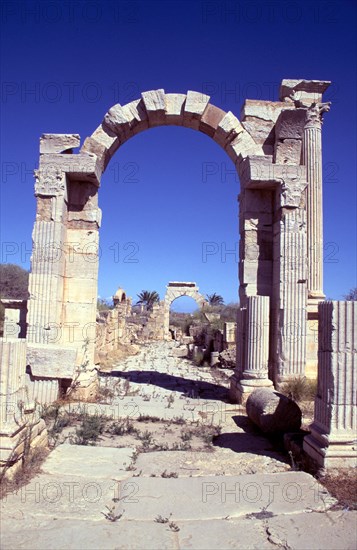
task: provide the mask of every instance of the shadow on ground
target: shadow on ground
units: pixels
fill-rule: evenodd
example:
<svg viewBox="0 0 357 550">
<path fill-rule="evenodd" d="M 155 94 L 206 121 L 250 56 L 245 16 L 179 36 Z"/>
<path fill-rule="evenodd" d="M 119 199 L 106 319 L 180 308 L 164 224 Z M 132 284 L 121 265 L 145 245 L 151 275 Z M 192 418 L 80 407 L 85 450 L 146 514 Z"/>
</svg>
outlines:
<svg viewBox="0 0 357 550">
<path fill-rule="evenodd" d="M 190 398 L 195 399 L 209 399 L 227 401 L 228 395 L 228 389 L 219 385 L 203 381 L 188 379 L 164 373 L 149 371 L 113 371 L 107 374 L 101 373 L 101 376 L 106 377 L 120 378 L 134 383 L 145 384 L 149 384 L 173 391 L 180 392 Z"/>
<path fill-rule="evenodd" d="M 214 438 L 213 445 L 217 447 L 226 448 L 230 449 L 235 452 L 240 453 L 246 452 L 269 457 L 277 459 L 285 463 L 289 462 L 283 447 L 281 438 L 273 438 L 265 436 L 246 416 L 241 415 L 231 416 L 236 424 L 244 432 L 235 432 L 225 433 Z"/>
</svg>

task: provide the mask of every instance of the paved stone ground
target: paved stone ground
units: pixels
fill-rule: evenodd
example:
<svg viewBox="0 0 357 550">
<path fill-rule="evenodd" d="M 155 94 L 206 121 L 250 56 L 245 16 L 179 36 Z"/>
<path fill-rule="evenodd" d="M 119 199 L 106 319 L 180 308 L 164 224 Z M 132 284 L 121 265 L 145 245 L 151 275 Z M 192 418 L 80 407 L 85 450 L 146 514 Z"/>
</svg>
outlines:
<svg viewBox="0 0 357 550">
<path fill-rule="evenodd" d="M 5 550 L 25 548 L 29 550 L 86 549 L 261 549 L 277 547 L 288 549 L 351 549 L 356 547 L 357 512 L 330 509 L 334 501 L 322 486 L 309 474 L 291 471 L 284 455 L 275 450 L 270 442 L 254 430 L 239 407 L 225 403 L 227 380 L 217 381 L 210 369 L 196 368 L 190 362 L 172 355 L 172 345 L 161 343 L 145 347 L 140 356 L 132 357 L 114 369 L 113 376 L 102 378 L 102 385 L 116 393 L 110 403 L 91 406 L 91 412 L 99 412 L 114 419 L 125 416 L 135 419 L 144 414 L 166 419 L 182 418 L 220 425 L 222 432 L 211 451 L 155 451 L 132 456 L 136 448 L 88 447 L 65 444 L 58 446 L 47 459 L 40 474 L 27 485 L 1 502 L 1 548 Z M 164 470 L 169 477 L 161 477 Z"/>
</svg>

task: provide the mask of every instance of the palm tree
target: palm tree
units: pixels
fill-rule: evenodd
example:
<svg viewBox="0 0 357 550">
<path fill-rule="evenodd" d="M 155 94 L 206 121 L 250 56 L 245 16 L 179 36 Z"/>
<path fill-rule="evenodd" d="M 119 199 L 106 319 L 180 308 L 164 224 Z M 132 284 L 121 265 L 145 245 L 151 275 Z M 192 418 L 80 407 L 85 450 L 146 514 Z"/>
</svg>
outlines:
<svg viewBox="0 0 357 550">
<path fill-rule="evenodd" d="M 207 296 L 206 294 L 209 305 L 212 306 L 222 305 L 224 304 L 224 300 L 222 296 L 215 293 L 214 293 L 210 295 L 208 293 Z"/>
<path fill-rule="evenodd" d="M 137 303 L 137 304 L 141 304 L 145 305 L 148 310 L 152 310 L 154 304 L 159 302 L 160 298 L 159 294 L 155 291 L 150 291 L 144 290 L 141 293 L 137 294 L 137 295 L 139 299 Z"/>
</svg>

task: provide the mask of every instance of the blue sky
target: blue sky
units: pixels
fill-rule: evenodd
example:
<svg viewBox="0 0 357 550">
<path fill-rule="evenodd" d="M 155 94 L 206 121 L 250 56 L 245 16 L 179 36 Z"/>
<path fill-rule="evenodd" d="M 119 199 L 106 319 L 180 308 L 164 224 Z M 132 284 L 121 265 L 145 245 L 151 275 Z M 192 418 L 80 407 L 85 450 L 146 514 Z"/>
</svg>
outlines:
<svg viewBox="0 0 357 550">
<path fill-rule="evenodd" d="M 32 229 L 35 213 L 32 170 L 37 167 L 39 138 L 42 133 L 79 133 L 83 141 L 98 126 L 107 110 L 115 103 L 123 104 L 138 98 L 142 91 L 163 88 L 168 92 L 185 92 L 189 89 L 209 93 L 212 103 L 239 116 L 245 98 L 277 100 L 279 84 L 283 78 L 330 79 L 332 84 L 324 98 L 333 102 L 323 126 L 324 228 L 324 288 L 328 297 L 340 299 L 356 282 L 356 3 L 352 1 L 208 1 L 56 2 L 9 2 L 3 0 L 1 7 L 2 40 L 1 137 L 1 262 L 17 263 L 29 269 Z M 230 159 L 208 136 L 184 128 L 162 127 L 142 133 L 123 145 L 113 158 L 103 178 L 99 196 L 103 217 L 100 239 L 101 253 L 99 283 L 99 295 L 109 297 L 120 285 L 134 298 L 142 289 L 157 290 L 163 298 L 167 282 L 171 280 L 195 280 L 203 293 L 219 292 L 227 302 L 237 301 L 238 237 L 238 203 L 239 184 Z"/>
</svg>

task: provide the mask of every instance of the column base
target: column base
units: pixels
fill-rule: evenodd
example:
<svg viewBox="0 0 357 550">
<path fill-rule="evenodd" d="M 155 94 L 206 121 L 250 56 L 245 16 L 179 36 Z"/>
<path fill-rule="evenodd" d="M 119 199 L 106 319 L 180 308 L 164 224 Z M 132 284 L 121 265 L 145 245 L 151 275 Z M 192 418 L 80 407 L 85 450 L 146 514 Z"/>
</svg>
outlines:
<svg viewBox="0 0 357 550">
<path fill-rule="evenodd" d="M 317 314 L 318 312 L 318 305 L 321 301 L 325 301 L 326 300 L 326 296 L 321 292 L 311 292 L 309 291 L 308 295 L 307 304 L 307 308 L 308 314 L 314 313 Z"/>
<path fill-rule="evenodd" d="M 266 378 L 257 379 L 240 379 L 235 375 L 233 375 L 230 380 L 230 384 L 229 397 L 232 402 L 240 404 L 245 405 L 246 402 L 249 396 L 255 389 L 263 387 L 273 387 L 273 383 L 270 379 Z"/>
<path fill-rule="evenodd" d="M 310 427 L 312 433 L 304 438 L 303 449 L 321 468 L 338 468 L 357 467 L 357 445 L 356 434 L 351 431 L 342 435 L 326 434 L 321 427 L 314 423 Z"/>
</svg>

